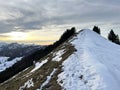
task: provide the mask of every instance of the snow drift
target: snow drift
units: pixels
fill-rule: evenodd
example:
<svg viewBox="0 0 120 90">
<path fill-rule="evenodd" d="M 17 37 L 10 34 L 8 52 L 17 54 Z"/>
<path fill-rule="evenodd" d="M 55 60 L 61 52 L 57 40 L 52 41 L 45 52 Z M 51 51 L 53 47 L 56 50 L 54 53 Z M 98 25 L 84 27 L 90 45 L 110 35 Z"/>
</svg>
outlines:
<svg viewBox="0 0 120 90">
<path fill-rule="evenodd" d="M 58 76 L 58 82 L 61 87 L 66 90 L 120 90 L 120 46 L 113 43 L 100 36 L 100 35 L 90 30 L 83 30 L 71 41 L 70 41 L 75 47 L 77 51 L 73 54 L 66 60 L 62 63 L 62 66 L 63 72 L 61 72 Z M 62 80 L 62 84 L 61 82 Z"/>
</svg>

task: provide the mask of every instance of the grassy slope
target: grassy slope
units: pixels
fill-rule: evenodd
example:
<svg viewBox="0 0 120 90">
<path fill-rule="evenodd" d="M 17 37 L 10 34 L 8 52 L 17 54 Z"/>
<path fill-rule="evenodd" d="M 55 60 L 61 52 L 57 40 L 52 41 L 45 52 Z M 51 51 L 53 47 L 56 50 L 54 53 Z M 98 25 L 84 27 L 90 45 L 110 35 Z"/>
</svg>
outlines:
<svg viewBox="0 0 120 90">
<path fill-rule="evenodd" d="M 46 59 L 50 60 L 48 62 L 39 69 L 36 71 L 32 73 L 29 72 L 35 67 L 33 66 L 32 66 L 25 70 L 21 72 L 15 76 L 11 79 L 10 79 L 7 81 L 1 84 L 0 85 L 0 90 L 19 90 L 20 86 L 23 86 L 25 82 L 26 82 L 30 79 L 32 78 L 33 79 L 34 87 L 32 87 L 28 89 L 27 88 L 24 90 L 35 90 L 39 88 L 40 88 L 41 84 L 47 79 L 47 76 L 49 76 L 51 72 L 52 72 L 54 68 L 57 68 L 57 70 L 54 75 L 51 79 L 49 83 L 44 87 L 42 88 L 45 90 L 47 89 L 45 88 L 49 88 L 49 90 L 61 90 L 61 88 L 57 83 L 57 78 L 58 74 L 62 71 L 61 69 L 62 65 L 61 67 L 62 62 L 72 54 L 75 50 L 75 48 L 67 41 L 54 50 L 49 54 L 40 60 L 38 61 L 41 61 Z M 59 62 L 52 61 L 53 55 L 54 52 L 58 52 L 57 51 L 61 50 L 64 49 L 65 51 L 65 52 L 62 56 L 62 60 Z"/>
</svg>

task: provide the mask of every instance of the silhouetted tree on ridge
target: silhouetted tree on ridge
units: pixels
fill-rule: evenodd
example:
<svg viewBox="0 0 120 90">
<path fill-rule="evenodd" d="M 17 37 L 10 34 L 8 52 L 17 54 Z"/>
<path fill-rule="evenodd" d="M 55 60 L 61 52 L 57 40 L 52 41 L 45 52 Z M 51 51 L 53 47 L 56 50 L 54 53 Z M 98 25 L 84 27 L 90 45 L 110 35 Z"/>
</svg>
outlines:
<svg viewBox="0 0 120 90">
<path fill-rule="evenodd" d="M 113 30 L 112 29 L 108 35 L 108 40 L 109 40 L 117 44 L 120 44 L 119 36 L 115 34 Z"/>
<path fill-rule="evenodd" d="M 93 32 L 94 31 L 99 34 L 101 34 L 100 30 L 101 29 L 97 27 L 99 26 L 94 26 L 93 28 Z"/>
</svg>

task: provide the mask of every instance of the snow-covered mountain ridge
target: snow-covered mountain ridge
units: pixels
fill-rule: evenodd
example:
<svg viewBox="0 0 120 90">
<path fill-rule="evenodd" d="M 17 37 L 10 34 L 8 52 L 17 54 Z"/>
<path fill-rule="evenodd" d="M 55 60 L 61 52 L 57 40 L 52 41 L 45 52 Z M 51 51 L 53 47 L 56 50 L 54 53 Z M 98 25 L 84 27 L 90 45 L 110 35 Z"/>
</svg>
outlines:
<svg viewBox="0 0 120 90">
<path fill-rule="evenodd" d="M 120 88 L 120 46 L 109 41 L 98 34 L 90 30 L 85 29 L 81 31 L 77 34 L 72 37 L 67 41 L 54 50 L 48 55 L 43 58 L 38 62 L 35 62 L 35 65 L 30 67 L 12 78 L 4 83 L 0 84 L 0 90 L 25 90 L 23 89 L 32 90 L 119 90 Z"/>
<path fill-rule="evenodd" d="M 59 76 L 58 82 L 59 81 L 63 80 L 63 83 L 60 85 L 65 88 L 63 89 L 70 90 L 119 90 L 120 88 L 120 50 L 120 46 L 110 42 L 104 38 L 94 32 L 90 30 L 85 30 L 83 31 L 77 35 L 76 39 L 71 42 L 75 47 L 77 50 L 77 52 L 76 52 L 70 56 L 67 60 L 64 61 L 63 66 L 63 72 L 57 76 Z M 82 80 L 79 80 L 79 76 L 80 78 Z"/>
</svg>

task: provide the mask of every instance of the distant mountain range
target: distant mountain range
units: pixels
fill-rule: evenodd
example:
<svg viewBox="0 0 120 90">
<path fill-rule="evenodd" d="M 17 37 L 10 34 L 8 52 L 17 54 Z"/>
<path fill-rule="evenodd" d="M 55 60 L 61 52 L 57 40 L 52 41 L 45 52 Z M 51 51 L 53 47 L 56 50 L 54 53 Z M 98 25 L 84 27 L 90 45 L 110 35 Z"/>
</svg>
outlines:
<svg viewBox="0 0 120 90">
<path fill-rule="evenodd" d="M 27 55 L 37 50 L 43 49 L 45 47 L 43 46 L 31 44 L 25 44 L 11 43 L 7 44 L 9 43 L 0 43 L 0 56 L 13 57 L 13 58 L 16 57 L 22 57 Z"/>
<path fill-rule="evenodd" d="M 19 61 L 24 57 L 27 56 L 32 53 L 38 50 L 44 49 L 46 47 L 44 46 L 36 45 L 32 44 L 24 45 L 26 44 L 11 43 L 0 43 L 0 72 L 4 71 L 5 70 L 13 65 Z"/>
</svg>

